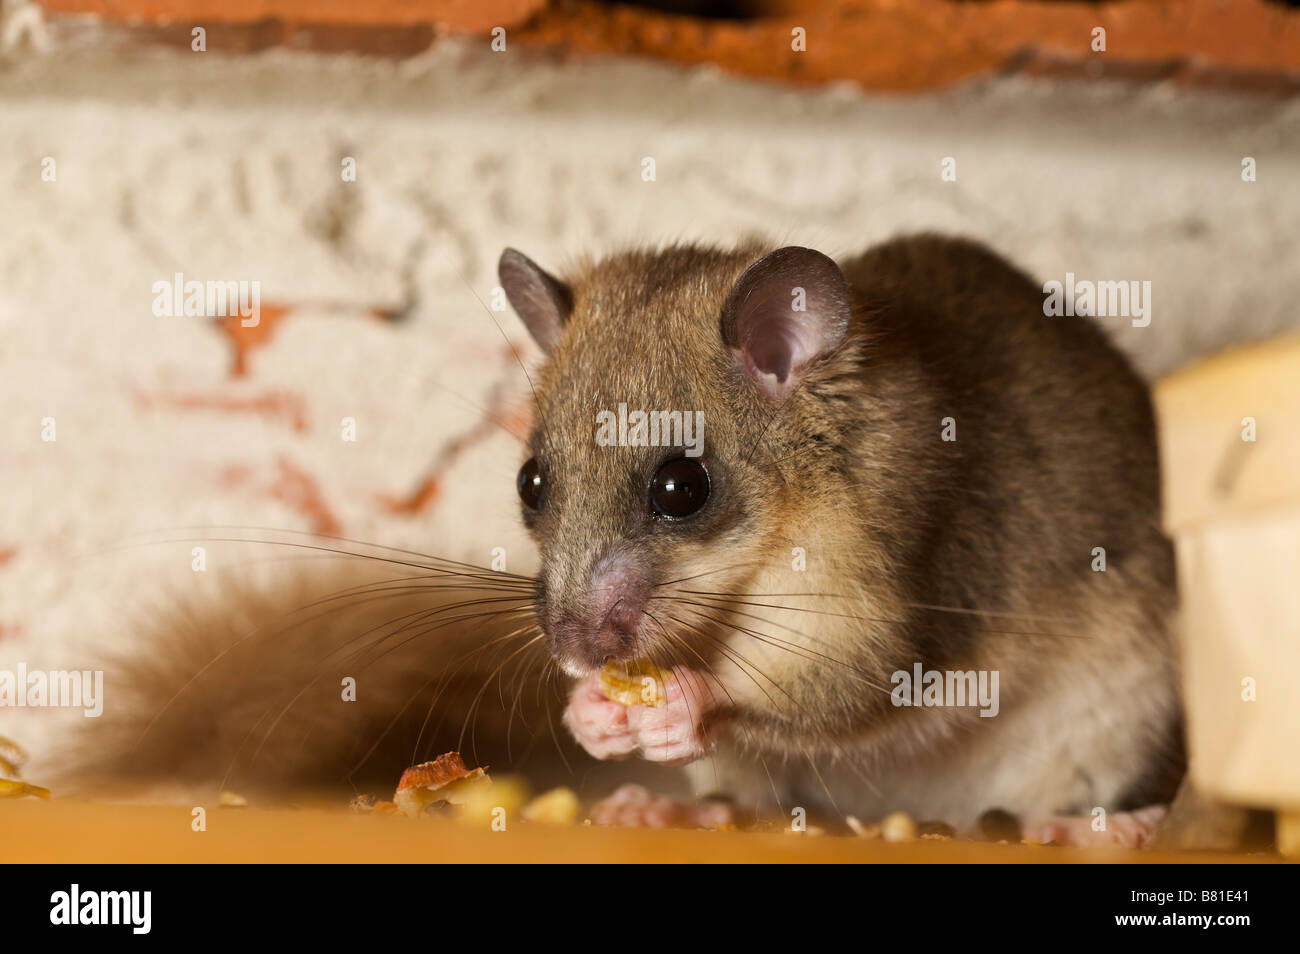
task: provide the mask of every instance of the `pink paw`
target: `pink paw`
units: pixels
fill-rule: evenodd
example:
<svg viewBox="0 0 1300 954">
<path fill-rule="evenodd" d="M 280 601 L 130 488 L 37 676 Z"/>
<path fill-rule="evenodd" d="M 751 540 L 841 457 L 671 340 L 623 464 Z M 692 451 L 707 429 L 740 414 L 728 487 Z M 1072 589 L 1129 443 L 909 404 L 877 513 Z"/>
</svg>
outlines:
<svg viewBox="0 0 1300 954">
<path fill-rule="evenodd" d="M 626 706 L 610 701 L 601 693 L 599 672 L 593 673 L 581 682 L 572 693 L 563 721 L 586 751 L 597 759 L 622 759 L 636 751 L 650 761 L 681 764 L 700 758 L 711 750 L 711 741 L 701 727 L 702 718 L 714 707 L 716 693 L 704 677 L 685 667 L 675 667 L 665 686 L 666 704 L 658 707 Z"/>
<path fill-rule="evenodd" d="M 1167 813 L 1167 805 L 1153 805 L 1131 812 L 1112 813 L 1106 816 L 1106 830 L 1094 831 L 1092 816 L 1055 816 L 1026 822 L 1023 831 L 1024 837 L 1044 843 L 1052 842 L 1058 845 L 1077 847 L 1118 846 L 1140 850 L 1150 844 Z"/>
<path fill-rule="evenodd" d="M 733 811 L 730 805 L 721 801 L 683 802 L 663 796 L 656 795 L 640 785 L 628 784 L 622 786 L 609 796 L 593 806 L 591 816 L 595 824 L 628 827 L 671 828 L 705 828 L 716 829 L 733 823 Z"/>
</svg>

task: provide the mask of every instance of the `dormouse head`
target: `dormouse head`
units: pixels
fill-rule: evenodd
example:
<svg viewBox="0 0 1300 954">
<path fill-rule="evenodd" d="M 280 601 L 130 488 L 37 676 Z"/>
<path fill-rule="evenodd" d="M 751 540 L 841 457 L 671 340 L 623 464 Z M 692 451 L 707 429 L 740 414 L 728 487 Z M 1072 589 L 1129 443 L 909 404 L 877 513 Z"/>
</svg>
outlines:
<svg viewBox="0 0 1300 954">
<path fill-rule="evenodd" d="M 809 395 L 835 370 L 833 358 L 845 340 L 852 312 L 850 290 L 836 263 L 820 252 L 804 247 L 718 249 L 680 247 L 629 251 L 586 265 L 562 281 L 513 248 L 501 254 L 498 273 L 507 298 L 547 357 L 536 383 L 537 414 L 517 483 L 523 519 L 542 551 L 537 607 L 549 649 L 568 673 L 581 676 L 609 660 L 649 658 L 663 665 L 696 663 L 692 655 L 710 652 L 710 617 L 724 608 L 704 595 L 688 613 L 683 602 L 665 599 L 668 590 L 706 594 L 736 587 L 757 570 L 811 491 L 785 479 L 773 462 L 804 445 L 836 441 Z"/>
</svg>

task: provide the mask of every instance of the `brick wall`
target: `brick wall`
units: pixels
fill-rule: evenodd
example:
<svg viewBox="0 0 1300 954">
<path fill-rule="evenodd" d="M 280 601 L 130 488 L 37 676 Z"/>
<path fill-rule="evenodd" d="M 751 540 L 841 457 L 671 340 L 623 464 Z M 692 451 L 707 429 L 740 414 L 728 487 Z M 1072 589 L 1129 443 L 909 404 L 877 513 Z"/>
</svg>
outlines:
<svg viewBox="0 0 1300 954">
<path fill-rule="evenodd" d="M 488 36 L 495 27 L 505 27 L 507 42 L 563 52 L 630 54 L 681 63 L 711 62 L 738 74 L 802 83 L 849 80 L 870 89 L 915 90 L 945 86 L 989 73 L 1023 72 L 1154 80 L 1289 93 L 1300 89 L 1300 10 L 1267 0 L 1128 0 L 1102 4 L 1037 0 L 907 0 L 756 0 L 726 5 L 731 16 L 696 16 L 661 11 L 653 6 L 719 10 L 719 4 L 659 3 L 631 5 L 575 0 L 370 0 L 348 3 L 325 0 L 45 0 L 51 15 L 89 14 L 133 26 L 148 38 L 188 45 L 193 25 L 209 30 L 209 48 L 252 50 L 278 45 L 327 51 L 349 50 L 395 56 L 418 54 L 447 32 Z M 1105 29 L 1105 51 L 1094 50 L 1096 28 Z M 795 29 L 803 29 L 805 49 L 795 50 Z"/>
</svg>

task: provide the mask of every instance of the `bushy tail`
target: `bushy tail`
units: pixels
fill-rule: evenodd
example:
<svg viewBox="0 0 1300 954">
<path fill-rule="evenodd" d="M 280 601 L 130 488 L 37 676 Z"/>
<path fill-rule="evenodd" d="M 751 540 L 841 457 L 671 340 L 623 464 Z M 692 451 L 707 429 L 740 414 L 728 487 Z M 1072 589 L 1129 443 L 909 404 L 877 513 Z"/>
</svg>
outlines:
<svg viewBox="0 0 1300 954">
<path fill-rule="evenodd" d="M 359 559 L 342 571 L 294 570 L 267 580 L 226 581 L 205 594 L 173 598 L 140 639 L 103 666 L 113 691 L 103 713 L 59 762 L 65 776 L 76 787 L 119 792 L 228 789 L 246 793 L 389 791 L 405 766 L 459 749 L 468 763 L 525 773 L 539 786 L 570 778 L 575 747 L 559 723 L 566 687 L 545 650 L 532 614 L 532 581 L 473 569 L 408 567 L 401 575 Z"/>
</svg>

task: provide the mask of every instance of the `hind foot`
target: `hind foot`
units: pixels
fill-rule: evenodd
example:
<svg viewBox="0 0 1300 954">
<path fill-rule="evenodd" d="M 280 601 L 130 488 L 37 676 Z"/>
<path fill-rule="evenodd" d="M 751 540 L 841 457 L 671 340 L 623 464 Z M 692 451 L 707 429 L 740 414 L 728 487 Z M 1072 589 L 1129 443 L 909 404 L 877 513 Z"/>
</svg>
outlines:
<svg viewBox="0 0 1300 954">
<path fill-rule="evenodd" d="M 702 828 L 717 829 L 734 823 L 734 812 L 730 803 L 714 800 L 696 801 L 682 801 L 654 794 L 643 786 L 632 784 L 625 784 L 593 807 L 591 813 L 593 822 L 600 825 L 627 827 L 672 828 Z"/>
<path fill-rule="evenodd" d="M 1109 813 L 1105 817 L 1106 830 L 1096 831 L 1093 826 L 1095 819 L 1091 816 L 1050 816 L 1041 819 L 1025 820 L 1022 837 L 1034 841 L 1072 847 L 1118 846 L 1131 849 L 1141 849 L 1150 845 L 1167 813 L 1168 805 L 1154 805 L 1130 812 Z"/>
</svg>

